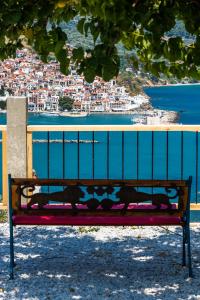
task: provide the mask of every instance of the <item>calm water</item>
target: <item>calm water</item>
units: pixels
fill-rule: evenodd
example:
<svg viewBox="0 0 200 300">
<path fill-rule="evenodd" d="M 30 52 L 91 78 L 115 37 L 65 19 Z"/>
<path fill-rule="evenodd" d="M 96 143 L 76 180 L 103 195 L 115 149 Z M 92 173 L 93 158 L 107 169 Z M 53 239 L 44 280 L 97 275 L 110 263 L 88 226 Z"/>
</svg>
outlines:
<svg viewBox="0 0 200 300">
<path fill-rule="evenodd" d="M 138 178 L 146 179 L 155 178 L 164 179 L 168 176 L 169 179 L 188 178 L 189 174 L 193 176 L 192 200 L 200 202 L 200 179 L 196 171 L 196 156 L 200 157 L 200 153 L 196 153 L 196 133 L 184 133 L 183 140 L 183 153 L 181 153 L 181 133 L 169 132 L 169 140 L 168 159 L 167 161 L 166 140 L 166 133 L 159 132 L 155 132 L 153 138 L 152 133 L 142 132 L 139 135 L 139 143 L 137 146 L 137 136 L 135 132 L 125 132 L 124 137 L 124 157 L 123 155 L 122 132 L 116 132 L 110 133 L 109 140 L 109 151 L 107 151 L 107 144 L 108 138 L 107 133 L 97 132 L 94 137 L 98 142 L 93 149 L 92 144 L 80 144 L 79 150 L 77 144 L 67 143 L 63 147 L 62 143 L 50 143 L 49 154 L 49 164 L 47 160 L 47 143 L 38 144 L 34 142 L 33 153 L 33 164 L 40 178 L 49 176 L 52 178 L 93 178 L 107 178 L 107 177 L 115 179 L 122 178 Z M 149 88 L 144 91 L 152 98 L 153 106 L 163 109 L 175 110 L 180 112 L 180 122 L 184 124 L 200 124 L 200 86 L 177 86 L 175 87 L 169 87 Z M 92 115 L 82 118 L 52 117 L 30 114 L 28 124 L 67 124 L 77 124 L 81 125 L 88 124 L 133 124 L 131 115 Z M 68 140 L 73 139 L 77 139 L 77 132 L 72 133 L 65 133 L 64 138 Z M 92 133 L 81 132 L 79 138 L 92 140 Z M 50 135 L 50 139 L 63 139 L 62 133 L 52 133 Z M 35 133 L 33 138 L 47 138 L 47 133 Z M 0 124 L 6 124 L 5 115 L 0 115 Z M 192 218 L 195 220 L 199 218 L 197 213 L 194 213 Z M 181 168 L 181 155 L 182 155 L 184 163 Z M 154 146 L 152 149 L 152 138 L 154 142 Z M 80 162 L 78 167 L 78 157 Z"/>
<path fill-rule="evenodd" d="M 180 86 L 176 86 L 145 88 L 145 92 L 151 97 L 152 103 L 154 107 L 166 110 L 174 110 L 180 113 L 180 123 L 185 124 L 200 124 L 200 85 L 184 85 Z M 52 117 L 44 116 L 36 114 L 29 114 L 29 124 L 64 124 L 62 125 L 77 124 L 82 125 L 89 124 L 93 125 L 94 124 L 133 124 L 131 115 L 99 115 L 101 114 L 87 116 L 82 118 Z M 0 114 L 0 124 L 6 124 L 6 119 L 4 114 Z"/>
<path fill-rule="evenodd" d="M 153 106 L 161 109 L 172 110 L 180 112 L 180 123 L 185 124 L 200 124 L 200 85 L 186 85 L 182 86 L 171 86 L 167 87 L 145 88 L 145 92 L 151 97 Z"/>
<path fill-rule="evenodd" d="M 117 125 L 124 124 L 128 124 L 130 125 L 134 123 L 130 120 L 132 119 L 132 115 L 104 115 L 98 114 L 94 115 L 90 115 L 86 117 L 72 117 L 50 116 L 45 116 L 38 114 L 34 114 L 30 113 L 28 116 L 28 123 L 32 125 L 63 125 L 98 125 L 96 124 L 101 125 L 106 124 L 110 125 L 114 124 Z M 5 114 L 0 114 L 0 124 L 6 124 L 6 118 Z"/>
</svg>

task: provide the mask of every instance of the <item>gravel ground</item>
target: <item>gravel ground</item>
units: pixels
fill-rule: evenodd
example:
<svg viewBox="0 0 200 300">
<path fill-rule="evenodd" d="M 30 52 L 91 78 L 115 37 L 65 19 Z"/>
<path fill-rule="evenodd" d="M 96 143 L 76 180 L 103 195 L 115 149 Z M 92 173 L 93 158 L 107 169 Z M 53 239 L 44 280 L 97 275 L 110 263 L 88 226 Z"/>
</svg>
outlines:
<svg viewBox="0 0 200 300">
<path fill-rule="evenodd" d="M 194 279 L 188 279 L 188 269 L 181 266 L 181 228 L 169 227 L 162 228 L 154 227 L 128 227 L 124 228 L 104 227 L 39 227 L 35 226 L 29 227 L 17 227 L 15 231 L 15 249 L 16 257 L 15 280 L 8 280 L 9 256 L 9 235 L 7 224 L 0 224 L 0 299 L 17 300 L 38 300 L 51 300 L 84 299 L 98 300 L 115 299 L 119 300 L 128 299 L 166 299 L 170 300 L 189 299 L 200 299 L 200 225 L 193 225 L 191 230 Z"/>
</svg>

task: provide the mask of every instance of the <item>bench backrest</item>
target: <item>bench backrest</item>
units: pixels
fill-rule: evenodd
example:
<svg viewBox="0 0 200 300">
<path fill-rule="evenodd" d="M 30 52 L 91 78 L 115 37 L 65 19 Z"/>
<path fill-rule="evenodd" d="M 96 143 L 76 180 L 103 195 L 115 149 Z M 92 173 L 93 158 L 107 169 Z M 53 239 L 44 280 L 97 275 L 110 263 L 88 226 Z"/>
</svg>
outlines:
<svg viewBox="0 0 200 300">
<path fill-rule="evenodd" d="M 67 214 L 77 214 L 80 212 L 87 214 L 110 214 L 112 213 L 128 215 L 135 213 L 144 214 L 151 212 L 161 214 L 175 214 L 182 217 L 189 208 L 190 202 L 191 176 L 188 180 L 126 180 L 82 179 L 78 180 L 74 179 L 22 179 L 9 177 L 10 203 L 13 215 L 20 215 L 24 214 L 33 215 L 39 215 L 56 214 L 60 215 Z M 38 187 L 42 190 L 38 192 Z"/>
</svg>

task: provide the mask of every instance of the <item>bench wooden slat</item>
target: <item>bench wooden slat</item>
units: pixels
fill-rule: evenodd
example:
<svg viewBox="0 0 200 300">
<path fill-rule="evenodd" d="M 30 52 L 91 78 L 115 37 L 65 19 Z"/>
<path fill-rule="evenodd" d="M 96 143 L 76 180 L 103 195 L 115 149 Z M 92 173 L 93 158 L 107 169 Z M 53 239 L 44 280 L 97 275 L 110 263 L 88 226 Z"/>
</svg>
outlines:
<svg viewBox="0 0 200 300">
<path fill-rule="evenodd" d="M 105 179 L 79 179 L 81 180 L 73 179 L 36 179 L 18 178 L 14 178 L 13 177 L 12 182 L 13 185 L 28 184 L 32 183 L 37 185 L 62 186 L 69 185 L 74 186 L 72 185 L 87 186 L 101 185 L 104 186 L 118 186 L 122 185 L 139 187 L 174 187 L 172 186 L 186 187 L 188 184 L 187 180 L 127 180 Z"/>
</svg>

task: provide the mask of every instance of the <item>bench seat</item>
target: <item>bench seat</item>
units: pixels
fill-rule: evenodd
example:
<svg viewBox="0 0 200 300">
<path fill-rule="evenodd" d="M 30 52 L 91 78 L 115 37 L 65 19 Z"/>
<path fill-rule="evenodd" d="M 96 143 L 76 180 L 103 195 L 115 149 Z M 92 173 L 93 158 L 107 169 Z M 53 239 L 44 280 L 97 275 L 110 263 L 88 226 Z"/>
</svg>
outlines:
<svg viewBox="0 0 200 300">
<path fill-rule="evenodd" d="M 83 225 L 106 226 L 123 226 L 127 225 L 131 226 L 135 226 L 170 225 L 180 225 L 182 221 L 180 217 L 176 215 L 162 214 L 160 215 L 155 213 L 155 206 L 150 204 L 130 204 L 128 208 L 128 212 L 133 211 L 133 215 L 123 215 L 119 214 L 114 216 L 114 210 L 121 210 L 123 207 L 123 205 L 117 205 L 113 206 L 113 215 L 91 215 L 85 215 L 84 213 L 88 208 L 84 205 L 76 205 L 79 210 L 78 215 L 62 215 L 50 213 L 52 209 L 71 211 L 71 205 L 45 205 L 44 211 L 42 215 L 27 214 L 23 215 L 13 215 L 13 225 L 70 225 L 79 226 Z M 143 215 L 134 215 L 134 211 L 136 213 L 144 210 L 148 212 Z M 172 204 L 172 210 L 176 211 L 177 207 L 176 204 Z M 161 205 L 161 210 L 166 210 L 166 205 Z M 33 206 L 32 212 L 37 211 L 37 206 Z M 100 207 L 97 211 L 104 212 Z M 45 209 L 48 213 L 45 216 Z M 26 205 L 22 208 L 26 210 Z"/>
<path fill-rule="evenodd" d="M 40 216 L 36 215 L 16 215 L 12 217 L 13 225 L 70 225 L 79 226 L 84 225 L 84 226 L 88 225 L 101 226 L 101 225 L 106 226 L 135 226 L 170 225 L 180 225 L 182 221 L 180 217 L 175 216 L 163 215 L 127 216 L 118 216 L 120 215 L 114 216 L 88 216 L 74 215 L 70 216 L 50 215 L 44 215 Z"/>
</svg>

